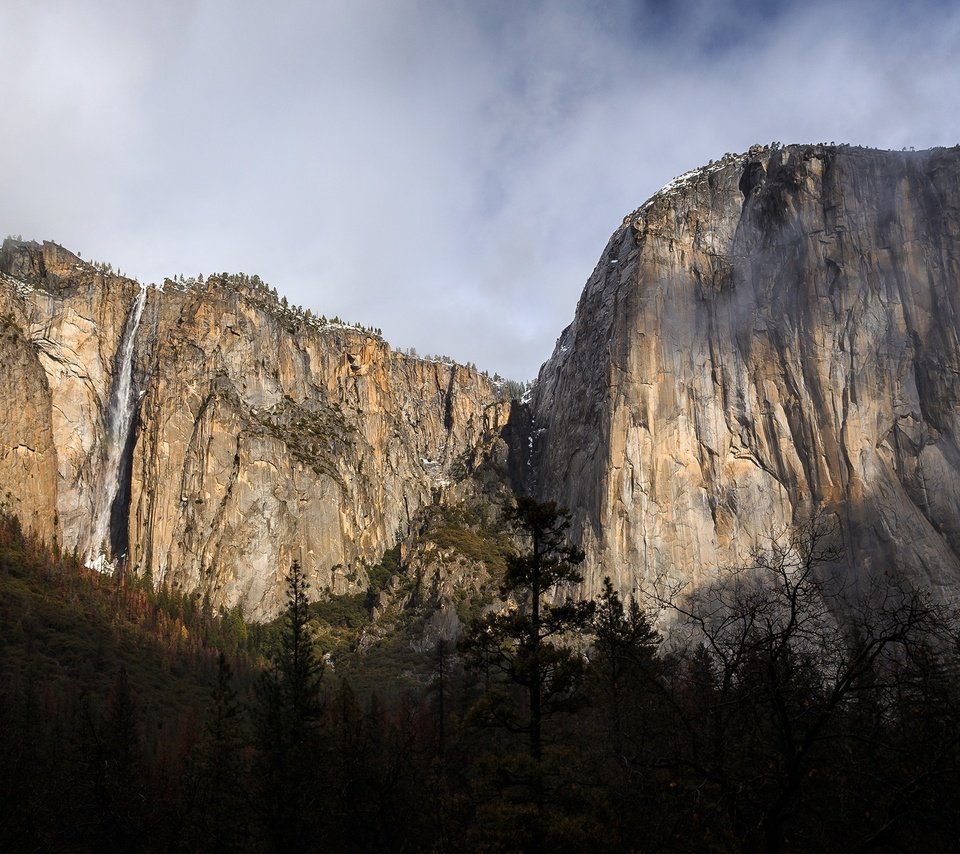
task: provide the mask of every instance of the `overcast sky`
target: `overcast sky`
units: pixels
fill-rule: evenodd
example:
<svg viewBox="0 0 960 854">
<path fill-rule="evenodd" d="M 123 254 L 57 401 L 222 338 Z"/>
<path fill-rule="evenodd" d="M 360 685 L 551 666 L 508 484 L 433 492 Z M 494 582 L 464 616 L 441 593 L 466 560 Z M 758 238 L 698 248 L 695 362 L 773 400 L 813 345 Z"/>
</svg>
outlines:
<svg viewBox="0 0 960 854">
<path fill-rule="evenodd" d="M 257 273 L 295 303 L 381 328 L 392 344 L 450 356 L 517 379 L 533 377 L 572 315 L 582 286 L 620 219 L 677 174 L 754 143 L 842 141 L 891 149 L 960 143 L 960 4 L 953 2 L 563 2 L 399 0 L 324 2 L 4 0 L 0 4 L 0 150 L 4 159 L 0 231 L 40 240 L 48 238 L 147 282 L 214 271 Z"/>
</svg>

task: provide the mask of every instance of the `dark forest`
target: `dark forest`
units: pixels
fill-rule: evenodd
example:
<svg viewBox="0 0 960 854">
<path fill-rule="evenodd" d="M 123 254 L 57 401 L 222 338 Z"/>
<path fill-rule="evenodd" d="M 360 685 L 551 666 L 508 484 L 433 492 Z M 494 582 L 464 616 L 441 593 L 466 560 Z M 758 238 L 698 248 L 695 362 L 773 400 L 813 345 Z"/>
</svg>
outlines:
<svg viewBox="0 0 960 854">
<path fill-rule="evenodd" d="M 442 640 L 420 653 L 379 655 L 354 642 L 349 657 L 324 655 L 321 635 L 359 638 L 355 620 L 369 627 L 366 605 L 334 598 L 315 604 L 299 565 L 289 567 L 287 612 L 271 625 L 246 624 L 242 616 L 126 578 L 102 576 L 26 536 L 9 516 L 0 524 L 0 730 L 0 845 L 4 850 L 651 851 L 948 851 L 960 834 L 956 805 L 960 791 L 960 693 L 957 686 L 957 623 L 948 610 L 889 578 L 854 596 L 829 580 L 838 552 L 822 519 L 796 529 L 746 566 L 725 571 L 693 594 L 663 588 L 648 601 L 622 600 L 610 582 L 596 601 L 575 603 L 555 594 L 578 580 L 579 553 L 565 543 L 566 515 L 553 505 L 522 499 L 502 517 L 515 542 L 497 575 L 500 605 L 477 610 L 457 644 Z"/>
</svg>

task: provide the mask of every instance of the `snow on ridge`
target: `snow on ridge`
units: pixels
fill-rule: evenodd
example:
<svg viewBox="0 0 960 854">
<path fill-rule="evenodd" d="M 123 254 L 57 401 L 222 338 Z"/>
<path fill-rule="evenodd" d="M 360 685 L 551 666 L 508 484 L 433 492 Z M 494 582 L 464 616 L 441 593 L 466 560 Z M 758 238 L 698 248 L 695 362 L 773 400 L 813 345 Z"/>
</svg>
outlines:
<svg viewBox="0 0 960 854">
<path fill-rule="evenodd" d="M 769 155 L 773 152 L 781 150 L 785 147 L 777 141 L 766 145 L 757 144 L 750 147 L 747 151 L 738 153 L 727 152 L 721 158 L 678 175 L 667 183 L 624 219 L 624 224 L 629 223 L 646 210 L 657 200 L 674 196 L 697 181 L 709 175 L 720 172 L 731 166 L 743 164 L 746 158 L 756 157 L 762 155 Z M 823 146 L 827 143 L 819 143 L 818 146 Z"/>
<path fill-rule="evenodd" d="M 12 287 L 14 292 L 17 297 L 23 298 L 35 293 L 47 293 L 42 288 L 23 280 L 17 278 L 6 273 L 0 273 L 0 280 Z"/>
<path fill-rule="evenodd" d="M 674 196 L 697 181 L 711 174 L 719 172 L 748 156 L 748 153 L 732 154 L 728 153 L 722 158 L 678 175 L 651 196 L 638 208 L 625 218 L 625 222 L 629 222 L 652 205 L 656 201 L 663 198 Z"/>
<path fill-rule="evenodd" d="M 674 178 L 661 188 L 652 198 L 663 195 L 669 195 L 694 182 L 694 180 L 719 171 L 743 155 L 731 155 L 722 159 L 686 172 Z"/>
</svg>

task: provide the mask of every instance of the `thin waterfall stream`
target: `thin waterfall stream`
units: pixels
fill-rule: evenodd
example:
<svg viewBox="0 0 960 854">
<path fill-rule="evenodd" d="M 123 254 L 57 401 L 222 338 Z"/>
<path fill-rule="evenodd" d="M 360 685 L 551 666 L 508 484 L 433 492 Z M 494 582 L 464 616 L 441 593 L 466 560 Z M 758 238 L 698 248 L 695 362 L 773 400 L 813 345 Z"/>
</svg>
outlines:
<svg viewBox="0 0 960 854">
<path fill-rule="evenodd" d="M 138 294 L 125 324 L 118 357 L 118 372 L 115 377 L 105 418 L 105 439 L 106 453 L 95 499 L 93 522 L 87 550 L 87 565 L 103 572 L 113 571 L 112 559 L 118 556 L 111 555 L 110 526 L 113 505 L 120 490 L 123 455 L 135 417 L 137 400 L 133 384 L 133 364 L 136 339 L 147 297 L 147 289 L 144 285 Z"/>
</svg>

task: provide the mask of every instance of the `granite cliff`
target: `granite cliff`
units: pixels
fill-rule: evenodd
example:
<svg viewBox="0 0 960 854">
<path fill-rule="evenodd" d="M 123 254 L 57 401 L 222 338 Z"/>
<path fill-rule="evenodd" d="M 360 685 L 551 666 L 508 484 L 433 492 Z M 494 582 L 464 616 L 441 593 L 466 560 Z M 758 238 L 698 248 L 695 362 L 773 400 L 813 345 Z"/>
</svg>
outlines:
<svg viewBox="0 0 960 854">
<path fill-rule="evenodd" d="M 483 461 L 506 452 L 500 437 L 511 410 L 499 386 L 473 368 L 396 353 L 375 333 L 289 308 L 256 278 L 225 276 L 148 288 L 86 262 L 50 242 L 40 245 L 7 240 L 0 261 L 4 407 L 16 415 L 0 427 L 0 476 L 5 484 L 5 504 L 39 535 L 95 560 L 124 555 L 129 569 L 180 589 L 208 593 L 215 604 L 243 604 L 249 616 L 270 617 L 281 608 L 285 574 L 291 560 L 300 559 L 315 590 L 364 590 L 364 569 L 407 533 L 411 521 L 427 506 L 471 490 L 470 473 Z M 118 427 L 126 408 L 129 424 Z"/>
<path fill-rule="evenodd" d="M 821 511 L 837 519 L 854 580 L 893 568 L 943 593 L 957 590 L 960 567 L 960 151 L 886 152 L 823 145 L 756 148 L 679 177 L 622 221 L 587 283 L 573 321 L 542 368 L 529 403 L 511 403 L 498 385 L 473 369 L 395 352 L 374 332 L 292 310 L 256 278 L 223 275 L 147 288 L 50 244 L 6 240 L 0 258 L 0 401 L 8 415 L 0 424 L 0 501 L 34 532 L 95 560 L 122 554 L 131 570 L 262 618 L 280 610 L 285 568 L 299 558 L 314 589 L 348 592 L 365 590 L 365 567 L 412 533 L 432 505 L 454 506 L 481 489 L 476 473 L 526 479 L 526 489 L 572 508 L 575 534 L 588 554 L 583 594 L 594 594 L 607 574 L 626 592 L 663 577 L 697 582 L 718 566 L 741 561 L 772 533 Z"/>
<path fill-rule="evenodd" d="M 817 145 L 751 149 L 680 177 L 626 218 L 610 240 L 580 299 L 575 318 L 540 373 L 533 405 L 535 489 L 574 508 L 575 530 L 589 556 L 585 593 L 593 593 L 606 573 L 625 591 L 662 578 L 698 580 L 715 567 L 738 562 L 773 533 L 820 511 L 838 521 L 855 581 L 892 568 L 937 591 L 956 591 L 960 571 L 960 149 L 894 152 Z"/>
</svg>

